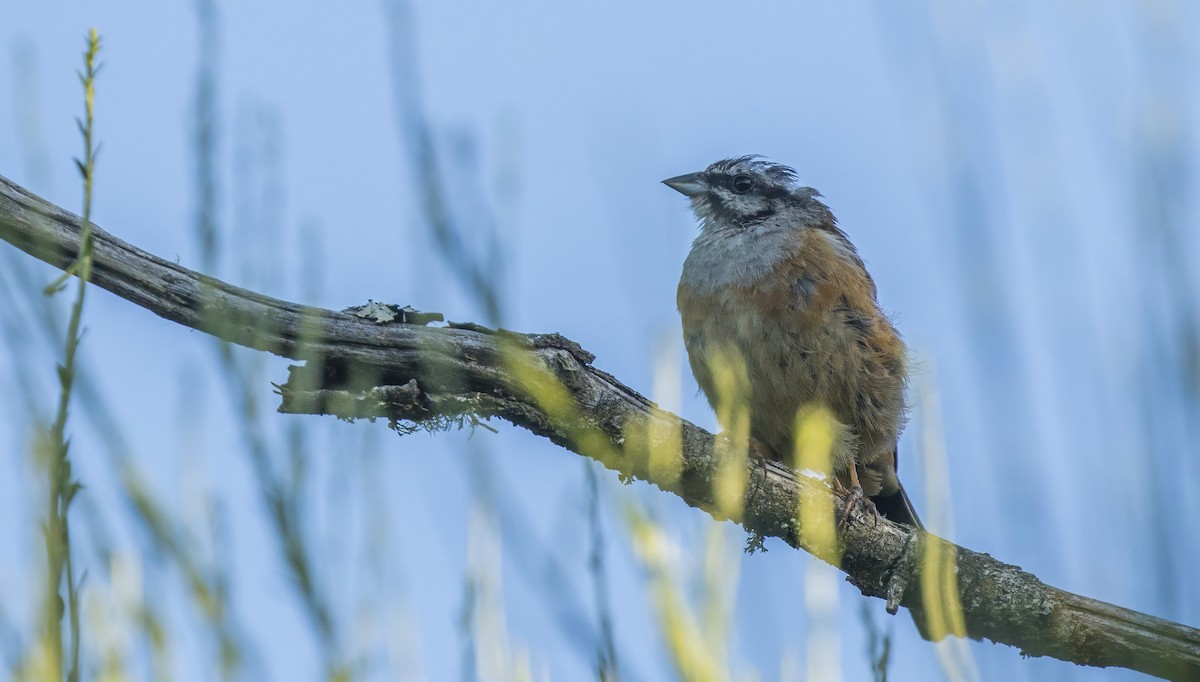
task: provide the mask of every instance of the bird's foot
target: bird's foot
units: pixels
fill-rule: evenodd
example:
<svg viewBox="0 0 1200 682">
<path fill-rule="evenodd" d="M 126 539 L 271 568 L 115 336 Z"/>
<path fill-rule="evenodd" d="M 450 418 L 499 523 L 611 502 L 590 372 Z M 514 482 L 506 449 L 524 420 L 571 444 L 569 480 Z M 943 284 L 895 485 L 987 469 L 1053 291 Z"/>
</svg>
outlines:
<svg viewBox="0 0 1200 682">
<path fill-rule="evenodd" d="M 873 501 L 864 495 L 862 487 L 854 483 L 846 492 L 842 509 L 839 516 L 838 527 L 839 531 L 844 530 L 848 523 L 852 514 L 856 510 L 870 515 L 875 525 L 877 525 L 880 514 Z"/>
</svg>

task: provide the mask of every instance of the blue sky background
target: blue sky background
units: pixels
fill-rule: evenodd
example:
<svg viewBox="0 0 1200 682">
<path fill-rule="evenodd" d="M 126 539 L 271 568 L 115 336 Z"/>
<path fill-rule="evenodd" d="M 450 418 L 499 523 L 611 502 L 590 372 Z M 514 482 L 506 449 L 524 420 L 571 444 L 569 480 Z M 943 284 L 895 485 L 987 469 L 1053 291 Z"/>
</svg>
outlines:
<svg viewBox="0 0 1200 682">
<path fill-rule="evenodd" d="M 99 156 L 94 217 L 103 228 L 148 251 L 199 269 L 194 145 L 196 73 L 207 66 L 216 77 L 218 222 L 223 250 L 212 275 L 280 297 L 337 309 L 375 298 L 483 322 L 483 310 L 435 255 L 416 188 L 410 115 L 419 110 L 431 129 L 450 206 L 472 252 L 499 262 L 504 326 L 521 331 L 559 331 L 597 354 L 597 365 L 703 426 L 715 426 L 682 360 L 673 290 L 695 227 L 683 200 L 658 182 L 727 156 L 756 152 L 796 167 L 804 183 L 820 189 L 863 255 L 915 358 L 912 423 L 901 445 L 902 475 L 920 510 L 963 545 L 1029 569 L 1048 584 L 1196 626 L 1200 608 L 1192 567 L 1200 561 L 1200 374 L 1197 87 L 1200 8 L 1181 0 L 1148 2 L 697 3 L 373 2 L 217 2 L 217 50 L 203 50 L 192 3 L 6 2 L 0 29 L 0 174 L 75 212 L 82 198 L 76 174 L 79 56 L 88 27 L 105 38 L 97 105 Z M 501 596 L 508 644 L 527 653 L 537 680 L 589 677 L 594 626 L 586 473 L 589 463 L 516 429 L 399 437 L 379 425 L 276 415 L 269 382 L 285 379 L 284 361 L 260 358 L 256 378 L 265 436 L 281 453 L 301 422 L 308 466 L 302 515 L 348 655 L 367 678 L 463 679 L 465 638 L 459 625 L 468 575 L 491 575 Z M 228 564 L 233 617 L 248 644 L 248 678 L 319 678 L 321 651 L 297 602 L 256 486 L 229 390 L 211 341 L 101 291 L 88 300 L 83 358 L 96 392 L 122 433 L 124 452 L 209 562 Z M 118 641 L 131 601 L 160 606 L 172 628 L 173 673 L 181 679 L 210 679 L 215 653 L 176 569 L 154 552 L 128 510 L 95 409 L 74 413 L 74 462 L 87 487 L 73 512 L 92 593 L 93 655 L 112 637 L 140 674 L 149 674 L 145 643 Z M 53 272 L 0 244 L 5 354 L 0 355 L 0 615 L 8 664 L 35 630 L 40 479 L 28 456 L 34 432 L 27 404 L 46 415 L 54 401 L 54 357 L 34 323 L 38 298 L 21 287 L 18 271 L 49 283 Z M 741 555 L 742 531 L 718 525 L 736 596 L 729 642 L 732 671 L 774 680 L 809 661 L 805 585 L 836 585 L 840 670 L 847 680 L 867 676 L 858 593 L 808 556 L 771 541 L 765 554 Z M 599 469 L 605 552 L 618 657 L 628 680 L 672 679 L 645 580 L 622 519 L 629 504 L 650 512 L 677 545 L 680 572 L 695 585 L 715 523 L 678 501 Z M 966 679 L 1133 679 L 1136 675 L 1023 658 L 1012 648 L 972 642 Z M 874 621 L 894 628 L 893 679 L 947 675 L 906 616 L 891 620 L 873 600 Z M 947 452 L 948 520 L 928 483 L 926 455 L 939 440 Z"/>
</svg>

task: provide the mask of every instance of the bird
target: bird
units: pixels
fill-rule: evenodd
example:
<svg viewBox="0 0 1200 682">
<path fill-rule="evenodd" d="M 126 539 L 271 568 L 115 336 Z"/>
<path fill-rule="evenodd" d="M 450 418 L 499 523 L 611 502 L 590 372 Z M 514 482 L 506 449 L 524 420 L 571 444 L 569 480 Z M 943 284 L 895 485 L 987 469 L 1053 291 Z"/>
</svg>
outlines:
<svg viewBox="0 0 1200 682">
<path fill-rule="evenodd" d="M 742 372 L 750 435 L 775 459 L 790 463 L 795 450 L 797 418 L 806 411 L 823 410 L 832 435 L 829 459 L 834 489 L 848 497 L 838 523 L 844 526 L 854 508 L 920 529 L 924 529 L 897 475 L 897 443 L 906 419 L 907 348 L 878 303 L 876 286 L 858 252 L 817 190 L 801 185 L 794 169 L 754 155 L 719 160 L 702 170 L 661 181 L 688 198 L 700 227 L 684 263 L 676 297 L 689 364 L 701 389 L 721 420 L 721 393 L 729 387 L 722 368 L 735 358 Z"/>
</svg>

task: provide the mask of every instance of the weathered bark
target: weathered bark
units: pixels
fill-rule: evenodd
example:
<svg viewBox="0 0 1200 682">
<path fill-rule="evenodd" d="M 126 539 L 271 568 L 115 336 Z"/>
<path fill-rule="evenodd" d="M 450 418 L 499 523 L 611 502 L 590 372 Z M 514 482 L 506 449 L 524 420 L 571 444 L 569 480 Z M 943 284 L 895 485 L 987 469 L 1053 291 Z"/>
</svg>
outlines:
<svg viewBox="0 0 1200 682">
<path fill-rule="evenodd" d="M 752 456 L 745 462 L 746 491 L 742 507 L 722 510 L 712 483 L 736 449 L 722 446 L 719 438 L 665 411 L 592 364 L 594 357 L 575 343 L 556 334 L 521 334 L 459 323 L 435 328 L 398 320 L 384 324 L 354 314 L 306 307 L 235 287 L 149 254 L 95 228 L 93 283 L 167 319 L 241 345 L 304 361 L 281 388 L 281 412 L 334 415 L 345 418 L 385 418 L 398 422 L 435 426 L 497 416 L 584 456 L 593 457 L 624 476 L 643 479 L 720 518 L 729 517 L 757 535 L 778 537 L 792 546 L 828 556 L 796 523 L 798 501 L 834 504 L 833 494 L 822 481 L 800 476 L 780 464 Z M 952 557 L 967 635 L 1017 647 L 1028 656 L 1048 656 L 1089 666 L 1119 666 L 1173 679 L 1200 679 L 1200 630 L 1046 586 L 1032 574 L 938 538 L 884 521 L 872 523 L 856 516 L 842 534 L 839 566 L 865 595 L 887 598 L 889 607 L 921 608 L 920 582 L 923 551 L 933 542 Z M 74 260 L 79 242 L 79 219 L 0 177 L 0 237 L 43 261 L 65 270 Z M 547 402 L 532 385 L 560 385 L 570 399 L 566 406 Z M 670 446 L 670 463 L 648 455 Z"/>
</svg>

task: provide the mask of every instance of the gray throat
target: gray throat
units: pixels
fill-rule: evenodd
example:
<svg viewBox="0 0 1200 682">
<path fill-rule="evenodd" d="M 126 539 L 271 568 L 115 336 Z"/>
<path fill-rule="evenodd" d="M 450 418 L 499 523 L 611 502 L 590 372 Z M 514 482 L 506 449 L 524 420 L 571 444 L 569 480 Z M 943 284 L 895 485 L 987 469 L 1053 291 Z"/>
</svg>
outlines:
<svg viewBox="0 0 1200 682">
<path fill-rule="evenodd" d="M 753 284 L 772 272 L 781 261 L 791 256 L 797 244 L 792 229 L 772 222 L 766 222 L 748 228 L 718 229 L 706 224 L 694 241 L 684 264 L 681 284 L 702 295 L 717 295 L 731 286 L 745 287 Z"/>
</svg>

